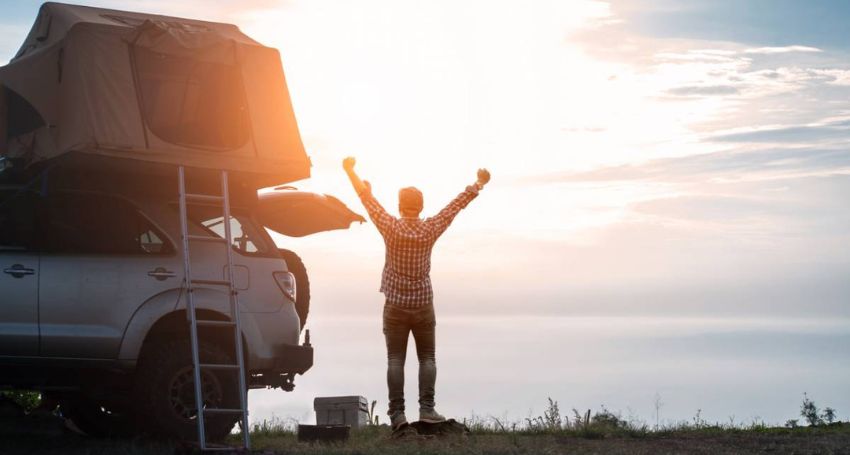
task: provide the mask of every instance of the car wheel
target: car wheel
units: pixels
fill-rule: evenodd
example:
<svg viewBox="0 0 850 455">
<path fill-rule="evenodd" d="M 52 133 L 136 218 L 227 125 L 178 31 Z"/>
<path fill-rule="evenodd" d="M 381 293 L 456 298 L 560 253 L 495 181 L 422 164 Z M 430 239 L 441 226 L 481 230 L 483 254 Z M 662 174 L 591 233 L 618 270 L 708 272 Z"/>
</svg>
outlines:
<svg viewBox="0 0 850 455">
<path fill-rule="evenodd" d="M 110 409 L 99 402 L 85 397 L 79 396 L 62 400 L 59 405 L 61 415 L 72 422 L 79 430 L 92 437 L 127 437 L 135 434 L 134 417 L 131 413 L 116 409 Z"/>
<path fill-rule="evenodd" d="M 288 271 L 294 275 L 296 282 L 296 297 L 295 308 L 301 322 L 301 329 L 303 330 L 308 316 L 310 303 L 310 285 L 307 273 L 306 267 L 300 257 L 292 251 L 284 249 L 279 249 L 278 251 L 287 264 Z"/>
<path fill-rule="evenodd" d="M 160 437 L 183 440 L 198 440 L 194 379 L 190 344 L 188 340 L 172 340 L 154 344 L 146 349 L 140 360 L 136 380 L 136 389 L 142 416 L 149 432 Z M 204 408 L 222 408 L 239 409 L 239 400 L 237 370 L 202 370 L 201 375 Z M 240 417 L 236 414 L 205 414 L 205 433 L 208 441 L 219 441 L 226 437 Z M 221 364 L 231 364 L 236 363 L 225 350 L 211 343 L 199 341 L 200 363 Z"/>
</svg>

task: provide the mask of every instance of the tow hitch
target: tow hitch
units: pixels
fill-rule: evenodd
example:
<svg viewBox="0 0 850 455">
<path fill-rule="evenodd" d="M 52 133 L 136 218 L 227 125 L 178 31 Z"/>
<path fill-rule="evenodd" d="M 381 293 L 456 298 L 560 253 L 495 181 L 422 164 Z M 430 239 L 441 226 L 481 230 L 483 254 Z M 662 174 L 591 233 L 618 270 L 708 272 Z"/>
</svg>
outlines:
<svg viewBox="0 0 850 455">
<path fill-rule="evenodd" d="M 278 359 L 274 368 L 269 371 L 263 371 L 256 373 L 250 375 L 250 388 L 280 388 L 285 391 L 292 391 L 295 386 L 294 381 L 296 375 L 304 373 L 312 367 L 313 363 L 313 349 L 310 340 L 310 332 L 306 329 L 304 343 L 301 345 L 282 345 L 278 348 L 276 358 Z"/>
</svg>

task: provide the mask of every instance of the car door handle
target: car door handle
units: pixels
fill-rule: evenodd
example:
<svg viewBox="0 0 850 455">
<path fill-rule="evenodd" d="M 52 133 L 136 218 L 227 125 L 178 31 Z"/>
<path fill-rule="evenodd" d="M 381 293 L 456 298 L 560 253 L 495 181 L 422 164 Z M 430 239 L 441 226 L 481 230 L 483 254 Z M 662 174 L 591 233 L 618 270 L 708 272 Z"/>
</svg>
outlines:
<svg viewBox="0 0 850 455">
<path fill-rule="evenodd" d="M 147 275 L 161 281 L 165 280 L 168 278 L 175 277 L 176 273 L 168 270 L 162 267 L 157 267 L 157 268 L 148 272 Z"/>
<path fill-rule="evenodd" d="M 35 275 L 35 269 L 27 268 L 20 264 L 15 264 L 10 267 L 4 269 L 3 272 L 7 274 L 11 275 L 15 278 L 21 278 L 26 275 Z"/>
</svg>

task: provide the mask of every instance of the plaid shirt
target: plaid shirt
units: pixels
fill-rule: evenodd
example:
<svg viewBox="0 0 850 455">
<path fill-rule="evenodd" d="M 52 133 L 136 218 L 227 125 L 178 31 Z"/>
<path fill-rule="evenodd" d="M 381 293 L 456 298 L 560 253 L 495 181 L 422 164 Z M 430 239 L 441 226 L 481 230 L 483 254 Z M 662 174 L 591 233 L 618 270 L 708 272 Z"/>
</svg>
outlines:
<svg viewBox="0 0 850 455">
<path fill-rule="evenodd" d="M 397 219 L 386 211 L 368 190 L 361 193 L 360 198 L 369 215 L 384 239 L 386 247 L 385 265 L 383 270 L 380 291 L 386 295 L 387 303 L 405 308 L 418 308 L 433 304 L 433 292 L 430 274 L 432 249 L 436 241 L 445 231 L 458 213 L 470 203 L 478 194 L 478 188 L 473 185 L 468 187 L 435 216 L 426 219 L 402 217 Z"/>
</svg>

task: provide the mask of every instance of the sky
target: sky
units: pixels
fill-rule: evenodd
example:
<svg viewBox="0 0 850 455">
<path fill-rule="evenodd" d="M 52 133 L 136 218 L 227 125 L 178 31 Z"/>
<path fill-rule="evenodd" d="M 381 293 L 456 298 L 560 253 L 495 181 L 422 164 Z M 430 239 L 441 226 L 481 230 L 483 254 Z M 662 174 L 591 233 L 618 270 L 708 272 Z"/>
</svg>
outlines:
<svg viewBox="0 0 850 455">
<path fill-rule="evenodd" d="M 756 412 L 775 420 L 796 412 L 796 399 L 810 383 L 850 411 L 850 403 L 840 391 L 850 373 L 833 362 L 849 353 L 845 343 L 850 325 L 850 206 L 850 42 L 847 38 L 850 4 L 844 1 L 736 0 L 511 0 L 430 1 L 392 0 L 102 1 L 79 3 L 236 23 L 248 35 L 280 50 L 302 137 L 314 165 L 312 178 L 295 186 L 333 194 L 364 214 L 340 167 L 343 156 L 354 155 L 362 178 L 370 180 L 379 199 L 392 210 L 398 188 L 414 184 L 425 193 L 425 215 L 435 213 L 475 178 L 476 168 L 488 167 L 494 180 L 457 219 L 434 251 L 433 269 L 438 317 L 449 322 L 437 346 L 476 345 L 469 355 L 480 356 L 488 345 L 518 362 L 524 355 L 517 345 L 536 351 L 540 363 L 525 370 L 552 377 L 551 392 L 595 406 L 604 398 L 649 416 L 653 379 L 643 378 L 641 392 L 582 394 L 564 385 L 574 373 L 545 366 L 541 343 L 581 343 L 570 323 L 611 320 L 640 331 L 642 360 L 665 355 L 671 343 L 694 347 L 696 361 L 710 376 L 729 371 L 727 360 L 744 351 L 754 375 L 742 381 L 751 389 L 795 362 L 820 361 L 761 398 L 706 387 L 705 401 L 720 401 L 730 410 L 749 397 Z M 312 324 L 317 343 L 325 336 L 326 363 L 352 359 L 354 345 L 368 358 L 355 375 L 317 364 L 310 392 L 323 393 L 319 385 L 344 388 L 344 377 L 357 378 L 353 390 L 369 381 L 381 364 L 379 278 L 384 244 L 369 223 L 301 239 L 276 239 L 305 257 L 313 285 Z M 37 13 L 38 1 L 0 2 L 0 63 L 12 57 Z M 599 370 L 585 371 L 586 381 L 569 386 L 591 388 L 595 372 L 630 376 L 615 336 L 600 328 L 586 335 L 601 337 Z M 476 404 L 454 404 L 453 412 L 481 409 L 493 414 L 539 408 L 546 396 L 522 394 L 508 405 L 492 404 L 501 389 L 492 385 Z M 458 368 L 466 360 L 448 351 L 446 393 L 461 396 L 473 388 L 460 379 Z M 667 390 L 671 415 L 685 419 L 699 404 L 689 392 L 677 396 L 674 380 Z M 681 328 L 693 326 L 724 338 L 682 341 Z M 347 323 L 374 334 L 345 341 L 338 333 Z M 464 323 L 490 321 L 492 330 L 464 329 Z M 306 413 L 309 398 L 300 394 L 294 413 Z M 792 404 L 772 409 L 781 391 Z M 801 337 L 797 348 L 778 343 L 795 336 Z M 362 386 L 380 398 L 380 386 Z M 832 379 L 815 378 L 822 366 Z"/>
</svg>

